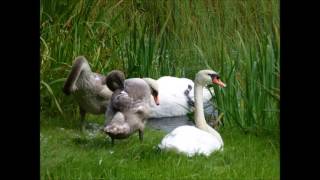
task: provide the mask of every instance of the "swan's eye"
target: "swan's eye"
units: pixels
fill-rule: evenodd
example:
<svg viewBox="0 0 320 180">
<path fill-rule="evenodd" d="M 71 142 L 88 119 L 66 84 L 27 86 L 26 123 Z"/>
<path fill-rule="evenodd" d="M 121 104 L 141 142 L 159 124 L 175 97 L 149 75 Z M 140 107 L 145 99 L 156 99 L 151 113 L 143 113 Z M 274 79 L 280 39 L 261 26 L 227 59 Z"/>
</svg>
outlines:
<svg viewBox="0 0 320 180">
<path fill-rule="evenodd" d="M 219 75 L 215 74 L 208 74 L 212 79 L 216 79 L 214 78 L 219 79 L 220 78 Z"/>
</svg>

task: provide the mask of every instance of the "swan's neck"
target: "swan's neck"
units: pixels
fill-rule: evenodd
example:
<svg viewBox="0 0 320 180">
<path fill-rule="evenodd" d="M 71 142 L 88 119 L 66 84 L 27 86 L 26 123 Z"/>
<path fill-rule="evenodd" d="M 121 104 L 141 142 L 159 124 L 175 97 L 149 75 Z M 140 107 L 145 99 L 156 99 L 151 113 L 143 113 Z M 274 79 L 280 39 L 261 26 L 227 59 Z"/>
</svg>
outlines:
<svg viewBox="0 0 320 180">
<path fill-rule="evenodd" d="M 65 92 L 70 93 L 71 90 L 75 88 L 76 83 L 78 80 L 81 73 L 82 72 L 91 72 L 90 66 L 89 65 L 87 61 L 83 58 L 78 58 L 80 59 L 77 59 L 74 65 L 71 70 L 69 77 L 68 77 L 64 87 L 64 91 L 67 91 Z"/>
<path fill-rule="evenodd" d="M 203 86 L 199 85 L 200 84 L 195 83 L 195 91 L 194 89 L 195 97 L 195 123 L 198 128 L 207 132 L 211 134 L 217 138 L 222 145 L 223 145 L 223 141 L 219 133 L 207 124 L 205 119 L 203 107 Z"/>
<path fill-rule="evenodd" d="M 203 86 L 200 85 L 196 83 L 195 86 L 194 92 L 195 94 L 195 123 L 198 128 L 201 129 L 205 130 L 207 128 L 205 128 L 207 124 L 205 120 L 203 108 Z"/>
</svg>

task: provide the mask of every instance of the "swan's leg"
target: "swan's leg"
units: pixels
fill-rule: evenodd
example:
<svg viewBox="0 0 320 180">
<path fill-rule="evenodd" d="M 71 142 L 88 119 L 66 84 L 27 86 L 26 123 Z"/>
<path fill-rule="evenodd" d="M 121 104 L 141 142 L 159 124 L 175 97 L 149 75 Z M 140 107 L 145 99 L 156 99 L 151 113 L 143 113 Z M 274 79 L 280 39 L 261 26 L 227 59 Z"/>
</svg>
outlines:
<svg viewBox="0 0 320 180">
<path fill-rule="evenodd" d="M 85 119 L 86 111 L 80 107 L 79 110 L 80 110 L 80 114 L 81 128 L 83 130 L 85 130 Z"/>
<path fill-rule="evenodd" d="M 144 133 L 143 130 L 139 130 L 139 139 L 141 143 L 143 141 L 143 137 Z"/>
<path fill-rule="evenodd" d="M 111 145 L 114 146 L 114 138 L 111 138 Z"/>
</svg>

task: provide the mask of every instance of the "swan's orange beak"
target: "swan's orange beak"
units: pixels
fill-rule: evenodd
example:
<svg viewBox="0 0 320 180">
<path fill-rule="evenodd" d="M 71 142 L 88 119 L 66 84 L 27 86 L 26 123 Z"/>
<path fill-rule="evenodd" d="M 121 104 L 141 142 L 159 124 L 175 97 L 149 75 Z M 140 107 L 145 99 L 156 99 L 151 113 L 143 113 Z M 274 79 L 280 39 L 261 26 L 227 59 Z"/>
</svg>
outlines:
<svg viewBox="0 0 320 180">
<path fill-rule="evenodd" d="M 219 85 L 221 87 L 226 87 L 226 83 L 225 85 L 219 78 L 215 77 L 216 78 L 212 79 L 212 82 Z"/>
<path fill-rule="evenodd" d="M 156 105 L 160 105 L 159 98 L 158 96 L 153 96 L 154 98 L 154 102 L 155 100 Z"/>
</svg>

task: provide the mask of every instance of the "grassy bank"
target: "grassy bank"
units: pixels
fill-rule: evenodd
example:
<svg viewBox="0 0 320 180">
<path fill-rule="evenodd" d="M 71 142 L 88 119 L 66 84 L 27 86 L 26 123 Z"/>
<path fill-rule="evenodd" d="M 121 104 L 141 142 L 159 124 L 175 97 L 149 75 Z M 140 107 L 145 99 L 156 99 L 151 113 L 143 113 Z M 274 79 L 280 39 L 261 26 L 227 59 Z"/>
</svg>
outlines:
<svg viewBox="0 0 320 180">
<path fill-rule="evenodd" d="M 190 158 L 170 152 L 161 152 L 156 148 L 165 134 L 164 132 L 147 128 L 145 136 L 144 142 L 140 143 L 137 134 L 132 136 L 128 139 L 120 141 L 116 141 L 112 148 L 110 139 L 98 131 L 89 130 L 85 132 L 80 132 L 77 128 L 77 124 L 72 122 L 67 123 L 62 120 L 55 118 L 46 118 L 46 123 L 41 126 L 40 142 L 41 146 L 41 179 L 80 179 L 78 180 L 116 179 L 213 179 L 280 179 L 279 148 L 279 141 L 271 134 L 267 134 L 263 136 L 255 136 L 251 134 L 245 134 L 238 129 L 222 129 L 220 131 L 225 143 L 225 147 L 223 152 L 216 153 L 208 157 L 201 156 Z M 90 117 L 90 122 L 103 122 L 103 118 Z"/>
<path fill-rule="evenodd" d="M 279 128 L 280 76 L 280 33 L 279 0 L 172 0 L 168 1 L 160 0 L 155 1 L 143 0 L 71 0 L 65 1 L 41 0 L 40 13 L 40 45 L 41 65 L 40 74 L 41 118 L 40 122 L 41 130 L 40 138 L 41 144 L 41 179 L 196 179 L 279 179 Z M 190 158 L 172 153 L 159 151 L 156 147 L 165 133 L 147 128 L 144 143 L 139 143 L 137 134 L 123 141 L 117 141 L 113 148 L 106 136 L 97 132 L 79 132 L 79 116 L 78 107 L 72 97 L 66 96 L 61 91 L 65 79 L 70 71 L 72 62 L 78 55 L 84 55 L 88 60 L 93 71 L 105 74 L 114 69 L 122 70 L 129 77 L 147 77 L 158 78 L 162 76 L 169 75 L 193 79 L 197 71 L 210 68 L 220 73 L 222 80 L 227 84 L 227 88 L 221 89 L 215 86 L 216 96 L 214 100 L 225 125 L 219 130 L 225 143 L 224 152 L 215 154 L 207 158 L 202 156 Z M 88 121 L 103 125 L 103 116 L 89 116 Z"/>
</svg>

